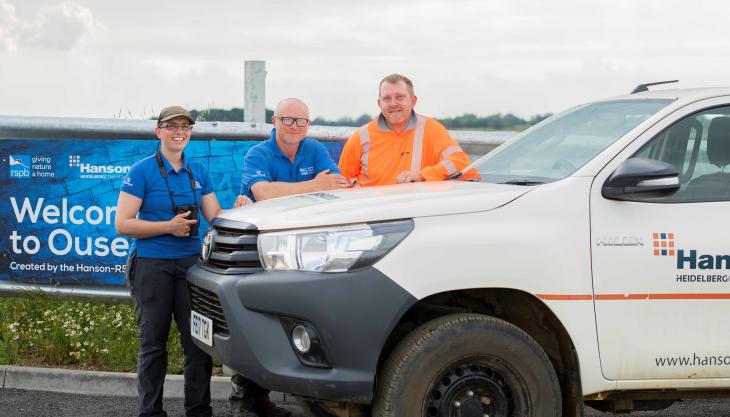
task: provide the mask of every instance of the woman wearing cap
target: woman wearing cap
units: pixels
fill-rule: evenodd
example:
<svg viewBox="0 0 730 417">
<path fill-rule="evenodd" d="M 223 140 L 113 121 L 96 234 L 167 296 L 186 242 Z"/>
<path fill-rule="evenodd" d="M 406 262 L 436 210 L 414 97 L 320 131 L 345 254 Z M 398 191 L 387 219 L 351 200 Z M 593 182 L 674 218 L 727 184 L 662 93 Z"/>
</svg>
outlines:
<svg viewBox="0 0 730 417">
<path fill-rule="evenodd" d="M 167 341 L 172 317 L 176 320 L 184 352 L 185 408 L 187 416 L 210 416 L 210 381 L 212 366 L 211 358 L 193 344 L 190 329 L 191 310 L 187 292 L 186 270 L 196 262 L 199 247 L 198 222 L 200 212 L 209 221 L 222 211 L 206 169 L 200 162 L 186 159 L 183 151 L 190 140 L 194 120 L 188 111 L 178 106 L 164 108 L 159 116 L 155 133 L 160 142 L 156 153 L 134 164 L 124 179 L 118 200 L 115 224 L 118 233 L 135 239 L 127 264 L 127 284 L 133 299 L 140 338 L 138 371 L 139 416 L 166 416 L 162 408 L 163 385 L 167 367 Z"/>
</svg>

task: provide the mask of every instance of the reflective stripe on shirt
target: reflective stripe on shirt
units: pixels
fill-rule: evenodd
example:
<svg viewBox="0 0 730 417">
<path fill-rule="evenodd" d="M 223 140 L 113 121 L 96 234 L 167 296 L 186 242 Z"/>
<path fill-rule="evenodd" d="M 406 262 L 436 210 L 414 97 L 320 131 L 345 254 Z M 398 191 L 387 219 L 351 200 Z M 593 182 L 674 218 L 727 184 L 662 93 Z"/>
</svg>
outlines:
<svg viewBox="0 0 730 417">
<path fill-rule="evenodd" d="M 452 175 L 458 172 L 452 161 L 448 159 L 445 159 L 439 163 L 445 167 L 449 175 Z"/>
<path fill-rule="evenodd" d="M 453 145 L 446 148 L 441 152 L 440 159 L 441 159 L 440 163 L 447 171 L 449 175 L 452 175 L 458 172 L 452 161 L 447 158 L 455 153 L 463 151 L 459 145 Z"/>
<path fill-rule="evenodd" d="M 371 180 L 368 173 L 368 164 L 369 152 L 371 143 L 368 131 L 368 123 L 359 129 L 361 146 L 361 170 L 365 177 L 365 185 Z"/>
<path fill-rule="evenodd" d="M 454 153 L 462 151 L 461 147 L 458 145 L 453 145 L 448 147 L 443 150 L 440 156 L 441 161 L 442 160 L 446 159 Z"/>
<path fill-rule="evenodd" d="M 417 113 L 417 121 L 414 134 L 413 141 L 412 152 L 411 171 L 420 171 L 421 167 L 424 135 L 425 127 L 427 119 L 423 116 Z"/>
</svg>

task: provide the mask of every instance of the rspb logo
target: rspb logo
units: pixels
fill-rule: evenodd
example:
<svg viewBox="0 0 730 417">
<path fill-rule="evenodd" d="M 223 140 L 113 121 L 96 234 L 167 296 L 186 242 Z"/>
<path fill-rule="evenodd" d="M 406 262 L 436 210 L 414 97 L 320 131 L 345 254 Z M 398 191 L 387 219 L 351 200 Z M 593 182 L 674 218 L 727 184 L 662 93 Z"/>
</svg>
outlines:
<svg viewBox="0 0 730 417">
<path fill-rule="evenodd" d="M 31 159 L 29 155 L 9 155 L 9 159 L 10 177 L 18 179 L 23 178 L 31 178 Z"/>
</svg>

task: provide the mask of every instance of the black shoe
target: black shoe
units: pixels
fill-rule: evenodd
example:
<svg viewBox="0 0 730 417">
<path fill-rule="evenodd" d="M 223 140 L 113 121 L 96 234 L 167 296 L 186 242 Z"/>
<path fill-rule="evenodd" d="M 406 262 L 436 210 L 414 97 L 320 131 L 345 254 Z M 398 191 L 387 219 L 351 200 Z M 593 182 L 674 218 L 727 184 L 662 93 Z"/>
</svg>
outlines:
<svg viewBox="0 0 730 417">
<path fill-rule="evenodd" d="M 277 406 L 269 400 L 265 400 L 263 401 L 258 401 L 254 407 L 254 409 L 258 417 L 289 417 L 292 415 L 291 411 L 285 409 Z"/>
</svg>

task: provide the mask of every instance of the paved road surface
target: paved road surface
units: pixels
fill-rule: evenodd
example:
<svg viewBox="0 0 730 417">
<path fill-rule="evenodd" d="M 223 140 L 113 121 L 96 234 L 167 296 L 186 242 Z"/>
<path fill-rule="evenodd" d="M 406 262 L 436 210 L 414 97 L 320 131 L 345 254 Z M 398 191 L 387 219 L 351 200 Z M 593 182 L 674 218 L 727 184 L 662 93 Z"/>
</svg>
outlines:
<svg viewBox="0 0 730 417">
<path fill-rule="evenodd" d="M 7 417 L 129 417 L 135 415 L 137 401 L 133 398 L 121 397 L 93 396 L 7 389 L 0 389 L 0 416 Z M 730 399 L 716 400 L 688 401 L 676 404 L 665 410 L 657 412 L 638 412 L 620 416 L 643 417 L 730 417 Z M 184 411 L 181 400 L 177 399 L 165 400 L 165 407 L 170 417 L 184 416 Z M 213 405 L 215 417 L 230 417 L 231 413 L 225 401 L 214 401 Z M 602 417 L 615 416 L 610 413 L 602 413 L 586 408 L 586 417 Z M 294 417 L 306 417 L 298 407 L 288 406 L 294 413 Z"/>
<path fill-rule="evenodd" d="M 0 389 L 0 416 L 5 417 L 135 417 L 137 409 L 136 398 L 124 397 L 95 396 L 36 391 L 32 391 L 9 389 Z M 170 417 L 184 416 L 183 400 L 179 399 L 165 399 L 164 407 Z M 213 401 L 214 417 L 228 417 L 232 415 L 225 401 Z M 299 408 L 291 407 L 291 411 L 296 411 L 295 417 L 305 417 Z"/>
</svg>

